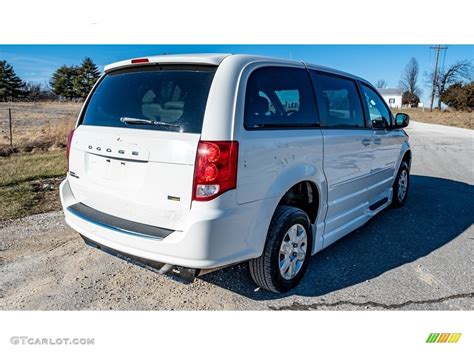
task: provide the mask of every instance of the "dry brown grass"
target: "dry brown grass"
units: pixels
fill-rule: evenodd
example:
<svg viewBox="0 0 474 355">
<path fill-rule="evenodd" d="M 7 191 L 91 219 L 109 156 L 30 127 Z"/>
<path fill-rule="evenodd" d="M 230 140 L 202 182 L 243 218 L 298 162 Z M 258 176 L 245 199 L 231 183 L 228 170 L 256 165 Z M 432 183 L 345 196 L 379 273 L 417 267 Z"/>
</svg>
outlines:
<svg viewBox="0 0 474 355">
<path fill-rule="evenodd" d="M 13 140 L 14 152 L 29 152 L 39 150 L 48 150 L 60 148 L 64 148 L 66 141 L 67 134 L 74 125 L 82 104 L 78 103 L 43 102 L 41 103 L 0 103 L 0 155 L 7 155 L 12 152 L 9 148 L 9 133 L 8 110 L 10 107 L 12 114 Z"/>
<path fill-rule="evenodd" d="M 433 110 L 431 113 L 427 108 L 423 113 L 423 110 L 418 108 L 404 108 L 399 110 L 393 109 L 392 110 L 395 115 L 398 112 L 404 112 L 410 115 L 410 119 L 416 121 L 420 122 L 451 126 L 459 127 L 463 128 L 474 129 L 474 112 L 469 112 L 451 111 L 441 112 L 437 110 Z"/>
</svg>

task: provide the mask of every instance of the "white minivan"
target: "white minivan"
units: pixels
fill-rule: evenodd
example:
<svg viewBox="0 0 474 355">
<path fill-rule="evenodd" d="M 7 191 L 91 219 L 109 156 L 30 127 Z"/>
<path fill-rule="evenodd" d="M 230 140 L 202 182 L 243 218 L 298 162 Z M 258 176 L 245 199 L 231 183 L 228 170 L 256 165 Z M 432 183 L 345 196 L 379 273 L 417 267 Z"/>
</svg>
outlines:
<svg viewBox="0 0 474 355">
<path fill-rule="evenodd" d="M 302 62 L 248 55 L 201 54 L 197 55 L 167 55 L 127 60 L 108 65 L 85 102 L 75 128 L 68 137 L 68 173 L 59 190 L 66 221 L 90 245 L 119 256 L 137 260 L 160 271 L 190 279 L 216 269 L 248 260 L 251 277 L 261 287 L 274 292 L 284 292 L 295 286 L 302 278 L 311 256 L 362 225 L 388 205 L 401 206 L 407 199 L 411 153 L 404 127 L 408 125 L 409 115 L 398 113 L 395 118 L 377 90 L 365 80 L 343 72 Z"/>
</svg>

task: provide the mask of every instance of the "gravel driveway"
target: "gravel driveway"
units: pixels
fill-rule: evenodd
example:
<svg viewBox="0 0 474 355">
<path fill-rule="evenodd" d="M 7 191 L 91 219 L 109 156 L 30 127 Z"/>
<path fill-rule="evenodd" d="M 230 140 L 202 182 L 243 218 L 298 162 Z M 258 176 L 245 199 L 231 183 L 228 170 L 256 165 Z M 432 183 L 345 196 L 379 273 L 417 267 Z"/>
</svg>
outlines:
<svg viewBox="0 0 474 355">
<path fill-rule="evenodd" d="M 0 225 L 0 310 L 72 310 L 76 309 L 125 310 L 170 309 L 215 310 L 227 309 L 324 310 L 405 309 L 474 310 L 474 226 L 474 131 L 470 130 L 412 122 L 408 130 L 413 151 L 411 190 L 406 206 L 398 210 L 389 209 L 381 213 L 364 226 L 313 257 L 305 277 L 298 287 L 288 294 L 276 295 L 256 288 L 252 282 L 245 263 L 203 276 L 192 284 L 186 285 L 85 246 L 79 236 L 65 225 L 61 211 L 33 216 Z"/>
</svg>

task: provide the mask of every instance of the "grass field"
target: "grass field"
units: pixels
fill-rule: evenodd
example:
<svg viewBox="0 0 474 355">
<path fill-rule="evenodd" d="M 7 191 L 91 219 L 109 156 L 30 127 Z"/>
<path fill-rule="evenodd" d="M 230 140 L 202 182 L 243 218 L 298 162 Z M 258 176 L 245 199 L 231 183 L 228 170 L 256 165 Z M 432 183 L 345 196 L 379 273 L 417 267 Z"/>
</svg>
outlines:
<svg viewBox="0 0 474 355">
<path fill-rule="evenodd" d="M 58 188 L 59 184 L 66 172 L 65 149 L 58 149 L 53 151 L 32 153 L 14 154 L 8 157 L 0 157 L 0 221 L 13 218 L 17 218 L 33 214 L 59 209 Z"/>
</svg>

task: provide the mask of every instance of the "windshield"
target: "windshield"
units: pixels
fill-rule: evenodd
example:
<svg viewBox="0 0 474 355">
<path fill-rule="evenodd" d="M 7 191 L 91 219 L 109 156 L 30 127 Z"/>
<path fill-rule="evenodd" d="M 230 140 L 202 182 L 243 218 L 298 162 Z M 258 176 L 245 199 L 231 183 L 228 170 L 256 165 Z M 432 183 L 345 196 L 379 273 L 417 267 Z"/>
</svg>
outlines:
<svg viewBox="0 0 474 355">
<path fill-rule="evenodd" d="M 176 132 L 201 133 L 204 112 L 210 87 L 215 71 L 215 67 L 151 66 L 149 67 L 131 68 L 110 73 L 103 78 L 93 92 L 82 117 L 81 124 L 97 126 L 124 127 L 135 129 L 163 130 Z M 164 124 L 147 124 L 143 122 L 139 124 L 131 124 L 122 118 L 124 117 L 163 123 Z M 180 127 L 177 131 L 176 126 Z"/>
</svg>

